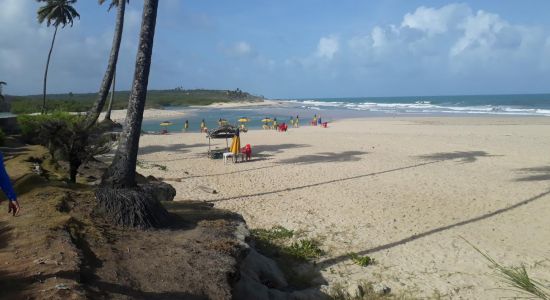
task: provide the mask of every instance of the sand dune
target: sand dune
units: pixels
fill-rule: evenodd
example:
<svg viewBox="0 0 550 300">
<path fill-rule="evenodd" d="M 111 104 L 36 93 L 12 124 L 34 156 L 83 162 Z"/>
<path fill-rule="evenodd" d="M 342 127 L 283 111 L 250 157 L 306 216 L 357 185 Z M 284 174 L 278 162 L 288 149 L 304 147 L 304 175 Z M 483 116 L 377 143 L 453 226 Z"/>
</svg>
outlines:
<svg viewBox="0 0 550 300">
<path fill-rule="evenodd" d="M 460 238 L 463 237 L 506 265 L 524 263 L 535 277 L 550 279 L 550 237 L 548 233 L 550 208 L 550 118 L 507 118 L 498 117 L 452 118 L 376 118 L 342 121 L 330 124 L 330 128 L 305 127 L 282 133 L 271 131 L 251 131 L 242 135 L 243 144 L 252 144 L 254 160 L 250 162 L 224 165 L 221 160 L 211 160 L 205 157 L 208 142 L 202 133 L 181 133 L 164 136 L 142 136 L 140 160 L 150 166 L 154 164 L 167 166 L 167 172 L 153 167 L 139 171 L 157 176 L 185 178 L 180 182 L 173 183 L 177 190 L 179 200 L 200 200 L 212 202 L 218 207 L 230 209 L 242 214 L 251 228 L 267 228 L 277 225 L 306 232 L 308 236 L 319 239 L 328 254 L 319 261 L 323 276 L 330 282 L 354 282 L 362 279 L 384 283 L 397 292 L 407 292 L 417 296 L 443 295 L 455 299 L 492 299 L 516 294 L 512 292 L 493 288 L 502 286 L 493 276 L 482 256 Z M 350 251 L 376 258 L 378 264 L 364 268 L 353 264 L 346 256 Z M 217 190 L 217 194 L 205 193 L 199 186 L 205 186 Z M 216 141 L 220 148 L 226 141 Z"/>
</svg>

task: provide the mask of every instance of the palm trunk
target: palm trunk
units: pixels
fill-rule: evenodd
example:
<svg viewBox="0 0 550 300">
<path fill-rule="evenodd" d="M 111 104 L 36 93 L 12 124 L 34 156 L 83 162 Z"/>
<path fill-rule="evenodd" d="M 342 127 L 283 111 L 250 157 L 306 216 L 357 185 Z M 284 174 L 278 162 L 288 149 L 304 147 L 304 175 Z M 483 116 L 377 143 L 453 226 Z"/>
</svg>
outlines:
<svg viewBox="0 0 550 300">
<path fill-rule="evenodd" d="M 124 17 L 126 0 L 118 0 L 117 13 L 114 36 L 107 69 L 100 87 L 97 99 L 93 106 L 88 113 L 86 119 L 86 127 L 90 127 L 95 123 L 104 107 L 113 79 L 117 63 L 123 30 Z"/>
<path fill-rule="evenodd" d="M 44 114 L 46 113 L 46 96 L 47 78 L 48 70 L 51 57 L 55 41 L 58 28 L 58 25 L 56 25 L 51 45 L 47 59 L 47 61 L 43 82 L 43 102 L 42 109 L 41 113 Z"/>
<path fill-rule="evenodd" d="M 116 68 L 115 66 L 115 70 L 112 83 L 112 89 L 109 103 L 107 111 L 105 116 L 105 120 L 111 120 L 111 113 L 114 100 L 115 91 L 116 81 Z"/>
<path fill-rule="evenodd" d="M 102 184 L 115 188 L 128 188 L 136 186 L 135 178 L 137 157 L 141 132 L 141 128 L 146 98 L 151 61 L 158 4 L 158 0 L 144 0 L 144 6 L 138 50 L 136 60 L 135 70 L 132 88 L 129 100 L 126 118 L 126 123 L 120 139 L 118 148 L 113 161 L 107 170 L 103 177 Z"/>
</svg>

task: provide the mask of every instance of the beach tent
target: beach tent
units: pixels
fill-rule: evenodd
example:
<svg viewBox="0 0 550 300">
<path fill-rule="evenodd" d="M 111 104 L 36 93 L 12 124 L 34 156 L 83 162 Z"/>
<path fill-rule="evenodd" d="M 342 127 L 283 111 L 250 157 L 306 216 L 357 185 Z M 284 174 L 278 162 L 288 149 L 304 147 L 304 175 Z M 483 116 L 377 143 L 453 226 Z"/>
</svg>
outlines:
<svg viewBox="0 0 550 300">
<path fill-rule="evenodd" d="M 224 125 L 212 130 L 207 133 L 207 137 L 209 141 L 209 145 L 208 152 L 209 156 L 211 156 L 211 139 L 225 139 L 226 141 L 226 147 L 229 148 L 228 141 L 229 138 L 232 138 L 237 134 L 238 130 L 237 128 L 231 125 Z"/>
</svg>

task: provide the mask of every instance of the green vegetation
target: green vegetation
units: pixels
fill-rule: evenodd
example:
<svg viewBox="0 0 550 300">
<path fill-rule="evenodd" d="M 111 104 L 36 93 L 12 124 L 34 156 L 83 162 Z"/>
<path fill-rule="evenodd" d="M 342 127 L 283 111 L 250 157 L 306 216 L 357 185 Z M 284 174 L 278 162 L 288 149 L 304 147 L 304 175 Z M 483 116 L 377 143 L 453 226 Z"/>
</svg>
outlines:
<svg viewBox="0 0 550 300">
<path fill-rule="evenodd" d="M 546 300 L 550 300 L 550 288 L 547 287 L 539 281 L 529 277 L 524 265 L 516 266 L 504 266 L 497 262 L 486 253 L 482 251 L 468 241 L 462 238 L 486 259 L 490 262 L 490 267 L 496 271 L 498 278 L 505 284 L 518 292 L 526 295 L 530 298 L 534 298 Z"/>
<path fill-rule="evenodd" d="M 360 266 L 365 267 L 366 267 L 375 263 L 375 260 L 372 258 L 368 256 L 361 256 L 356 253 L 349 253 L 348 255 L 354 263 Z"/>
<path fill-rule="evenodd" d="M 221 90 L 191 90 L 175 89 L 173 90 L 152 90 L 148 91 L 147 96 L 146 108 L 161 108 L 171 106 L 209 105 L 213 103 L 223 102 L 244 101 L 262 101 L 263 97 L 257 97 L 245 92 L 237 93 L 235 91 Z M 92 106 L 97 97 L 97 93 L 75 94 L 70 93 L 66 94 L 48 94 L 47 111 L 87 112 Z M 10 96 L 11 103 L 11 112 L 17 114 L 24 114 L 40 112 L 42 108 L 42 95 L 32 95 L 30 96 Z M 129 91 L 121 91 L 115 93 L 113 105 L 113 109 L 124 109 L 128 106 Z"/>
<path fill-rule="evenodd" d="M 22 133 L 23 138 L 30 143 L 36 144 L 40 144 L 47 147 L 51 155 L 52 159 L 60 159 L 69 162 L 69 177 L 71 182 L 75 183 L 78 170 L 81 164 L 85 163 L 95 155 L 107 153 L 111 148 L 111 141 L 109 135 L 104 135 L 102 130 L 96 126 L 88 128 L 83 126 L 83 116 L 59 112 L 48 115 L 26 115 L 18 116 L 18 120 Z"/>
<path fill-rule="evenodd" d="M 312 286 L 314 280 L 319 276 L 312 262 L 312 260 L 322 255 L 323 251 L 319 247 L 318 241 L 310 239 L 298 239 L 297 234 L 293 231 L 280 226 L 276 226 L 270 229 L 255 229 L 250 231 L 257 250 L 264 255 L 269 257 L 274 260 L 284 273 L 290 285 L 295 288 L 307 288 Z"/>
</svg>

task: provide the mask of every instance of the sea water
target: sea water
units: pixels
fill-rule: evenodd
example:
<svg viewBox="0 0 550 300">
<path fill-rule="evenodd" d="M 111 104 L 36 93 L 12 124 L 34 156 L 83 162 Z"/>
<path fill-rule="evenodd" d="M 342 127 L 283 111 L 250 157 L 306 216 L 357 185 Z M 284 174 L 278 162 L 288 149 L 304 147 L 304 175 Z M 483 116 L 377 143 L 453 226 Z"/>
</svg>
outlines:
<svg viewBox="0 0 550 300">
<path fill-rule="evenodd" d="M 262 106 L 242 108 L 204 108 L 168 107 L 164 109 L 181 111 L 185 113 L 183 117 L 164 120 L 148 120 L 143 122 L 143 131 L 161 131 L 160 122 L 169 121 L 175 125 L 167 127 L 169 131 L 182 131 L 185 120 L 189 121 L 189 132 L 199 132 L 201 120 L 205 120 L 208 129 L 217 128 L 219 119 L 224 119 L 234 125 L 239 125 L 238 119 L 242 117 L 250 118 L 250 122 L 246 124 L 247 128 L 254 129 L 262 128 L 264 118 L 277 118 L 278 123 L 284 122 L 289 124 L 290 119 L 299 116 L 301 126 L 309 124 L 314 116 L 321 116 L 322 120 L 330 122 L 340 119 L 379 116 L 443 116 L 447 115 L 452 116 L 498 115 L 505 116 L 550 116 L 550 94 L 531 94 L 521 95 L 490 95 L 403 97 L 375 97 L 291 99 L 277 100 L 280 104 L 276 106 Z"/>
</svg>

